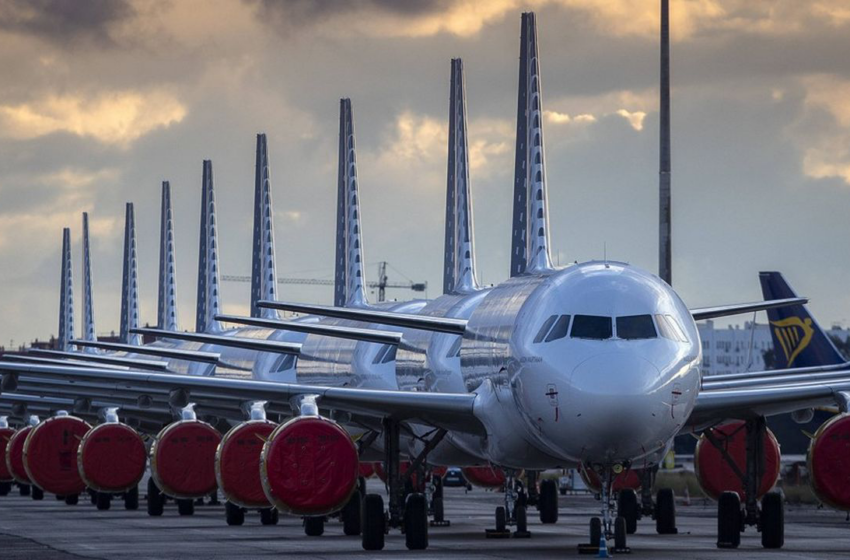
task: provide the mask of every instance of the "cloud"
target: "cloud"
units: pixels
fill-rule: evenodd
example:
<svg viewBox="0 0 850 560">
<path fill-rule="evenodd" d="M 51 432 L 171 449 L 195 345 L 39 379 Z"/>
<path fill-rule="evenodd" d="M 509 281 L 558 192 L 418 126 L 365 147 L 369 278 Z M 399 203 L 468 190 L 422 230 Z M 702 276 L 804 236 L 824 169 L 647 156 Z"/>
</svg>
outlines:
<svg viewBox="0 0 850 560">
<path fill-rule="evenodd" d="M 573 123 L 582 124 L 589 124 L 597 121 L 597 118 L 593 114 L 584 113 L 573 116 L 566 113 L 561 113 L 556 111 L 544 110 L 544 116 L 547 120 L 549 122 L 556 125 Z"/>
<path fill-rule="evenodd" d="M 627 120 L 634 130 L 639 131 L 643 130 L 643 123 L 646 116 L 646 112 L 642 111 L 637 111 L 631 112 L 625 109 L 621 109 L 616 112 L 617 115 L 621 116 Z"/>
<path fill-rule="evenodd" d="M 72 94 L 66 95 L 49 94 L 33 102 L 16 105 L 0 105 L 0 134 L 18 139 L 31 139 L 59 132 L 69 133 L 82 137 L 91 137 L 102 143 L 113 143 L 125 148 L 134 141 L 156 129 L 180 122 L 187 115 L 187 108 L 174 96 L 162 89 L 145 93 L 134 91 L 102 92 L 90 97 Z"/>
<path fill-rule="evenodd" d="M 89 42 L 101 45 L 106 45 L 114 43 L 111 33 L 113 26 L 134 16 L 136 11 L 128 0 L 0 0 L 0 31 L 32 35 L 64 48 L 71 44 Z"/>
<path fill-rule="evenodd" d="M 798 120 L 790 129 L 790 135 L 802 153 L 802 169 L 804 174 L 814 179 L 841 178 L 846 184 L 850 184 L 850 80 L 831 75 L 819 74 L 804 77 L 799 80 L 805 92 L 802 102 L 803 111 Z"/>
</svg>

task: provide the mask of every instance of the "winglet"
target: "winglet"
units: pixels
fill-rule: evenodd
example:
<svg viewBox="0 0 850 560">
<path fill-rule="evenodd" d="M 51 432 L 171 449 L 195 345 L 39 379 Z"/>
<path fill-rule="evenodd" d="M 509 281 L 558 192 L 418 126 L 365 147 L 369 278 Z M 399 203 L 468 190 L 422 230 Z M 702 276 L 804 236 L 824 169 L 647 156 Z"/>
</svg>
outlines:
<svg viewBox="0 0 850 560">
<path fill-rule="evenodd" d="M 123 263 L 121 312 L 119 337 L 121 342 L 136 345 L 141 345 L 141 336 L 131 333 L 131 329 L 138 328 L 139 324 L 138 290 L 137 281 L 137 261 L 134 210 L 133 203 L 127 202 L 125 212 L 124 259 Z"/>
<path fill-rule="evenodd" d="M 254 226 L 252 271 L 251 316 L 278 319 L 277 310 L 257 307 L 257 302 L 261 300 L 276 300 L 276 284 L 277 280 L 275 260 L 273 215 L 269 165 L 266 134 L 257 134 L 254 204 Z"/>
<path fill-rule="evenodd" d="M 196 324 L 196 332 L 209 332 L 216 333 L 221 331 L 221 325 L 214 317 L 220 313 L 220 280 L 216 213 L 213 181 L 212 164 L 210 160 L 204 160 L 203 167 L 200 237 Z"/>
<path fill-rule="evenodd" d="M 58 349 L 64 351 L 69 349 L 69 343 L 74 337 L 74 320 L 73 297 L 72 267 L 70 233 L 70 228 L 63 228 L 62 255 L 61 273 L 60 294 L 60 304 L 58 338 Z"/>
<path fill-rule="evenodd" d="M 469 168 L 467 128 L 466 93 L 462 59 L 451 59 L 451 86 L 449 116 L 448 163 L 447 180 L 443 293 L 467 293 L 478 289 L 475 273 L 475 264 L 473 220 Z"/>
<path fill-rule="evenodd" d="M 82 295 L 83 317 L 83 331 L 82 336 L 84 340 L 96 340 L 96 334 L 93 310 L 93 286 L 91 264 L 91 254 L 89 232 L 88 212 L 83 212 L 82 217 L 83 270 L 82 271 Z M 83 351 L 87 353 L 97 353 L 96 349 L 84 348 Z"/>
<path fill-rule="evenodd" d="M 159 263 L 158 304 L 157 324 L 159 328 L 171 331 L 178 331 L 177 317 L 175 261 L 175 251 L 173 218 L 170 183 L 163 180 L 162 185 L 160 242 Z"/>
<path fill-rule="evenodd" d="M 335 294 L 334 301 L 336 306 L 363 307 L 368 305 L 364 286 L 362 241 L 360 228 L 359 195 L 356 160 L 354 122 L 350 99 L 345 98 L 340 100 L 339 162 L 338 175 L 337 232 L 335 278 Z"/>
</svg>

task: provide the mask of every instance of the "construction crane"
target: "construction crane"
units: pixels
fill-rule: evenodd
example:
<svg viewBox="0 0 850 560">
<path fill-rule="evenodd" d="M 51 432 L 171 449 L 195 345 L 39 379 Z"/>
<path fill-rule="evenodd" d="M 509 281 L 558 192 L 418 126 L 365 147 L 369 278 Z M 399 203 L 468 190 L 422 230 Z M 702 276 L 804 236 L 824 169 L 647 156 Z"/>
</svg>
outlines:
<svg viewBox="0 0 850 560">
<path fill-rule="evenodd" d="M 379 272 L 377 281 L 367 281 L 366 286 L 372 289 L 377 289 L 378 295 L 378 302 L 384 302 L 386 299 L 386 289 L 407 289 L 417 292 L 425 292 L 427 289 L 427 282 L 391 282 L 388 280 L 387 269 L 388 263 L 385 261 L 381 261 L 378 267 Z M 280 277 L 276 280 L 279 284 L 302 285 L 323 285 L 334 286 L 334 279 L 298 278 L 286 278 Z M 231 275 L 222 275 L 222 281 L 235 282 L 251 282 L 251 276 Z"/>
</svg>

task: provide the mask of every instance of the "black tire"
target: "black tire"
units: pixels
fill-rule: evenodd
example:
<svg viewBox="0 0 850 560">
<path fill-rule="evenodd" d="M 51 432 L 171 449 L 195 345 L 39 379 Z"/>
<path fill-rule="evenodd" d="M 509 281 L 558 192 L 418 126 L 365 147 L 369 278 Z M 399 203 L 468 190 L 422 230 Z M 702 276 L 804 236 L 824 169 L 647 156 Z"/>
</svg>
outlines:
<svg viewBox="0 0 850 560">
<path fill-rule="evenodd" d="M 79 502 L 79 494 L 72 494 L 64 497 L 64 500 L 67 505 L 77 505 Z"/>
<path fill-rule="evenodd" d="M 56 500 L 59 501 L 63 501 L 65 500 L 65 496 L 64 495 L 60 495 L 56 494 L 55 497 Z"/>
<path fill-rule="evenodd" d="M 627 548 L 627 520 L 623 517 L 619 516 L 615 518 L 614 525 L 614 548 L 617 550 L 623 550 Z"/>
<path fill-rule="evenodd" d="M 658 534 L 677 534 L 675 504 L 675 497 L 672 489 L 666 488 L 658 491 L 656 498 L 655 512 L 656 520 L 656 530 Z"/>
<path fill-rule="evenodd" d="M 619 492 L 618 499 L 618 517 L 624 518 L 626 523 L 626 528 L 627 534 L 634 534 L 637 529 L 638 518 L 639 512 L 638 499 L 635 491 L 631 489 L 624 489 Z"/>
<path fill-rule="evenodd" d="M 260 517 L 262 525 L 277 525 L 279 518 L 277 509 L 273 507 L 260 510 Z"/>
<path fill-rule="evenodd" d="M 782 495 L 778 492 L 770 492 L 762 498 L 760 518 L 760 522 L 762 546 L 769 549 L 778 549 L 783 547 L 784 543 L 784 503 Z"/>
<path fill-rule="evenodd" d="M 192 499 L 178 499 L 177 502 L 179 515 L 184 516 L 190 516 L 194 515 L 195 507 L 195 501 Z"/>
<path fill-rule="evenodd" d="M 124 493 L 124 504 L 125 510 L 138 510 L 139 506 L 139 493 L 138 484 Z"/>
<path fill-rule="evenodd" d="M 30 485 L 26 484 L 19 484 L 19 492 L 20 496 L 29 496 L 31 493 L 31 489 Z"/>
<path fill-rule="evenodd" d="M 97 495 L 97 499 L 96 508 L 101 511 L 105 511 L 110 509 L 112 497 L 110 493 L 99 492 Z"/>
<path fill-rule="evenodd" d="M 44 499 L 44 493 L 42 489 L 35 485 L 32 485 L 32 489 L 31 494 L 33 500 L 39 501 Z"/>
<path fill-rule="evenodd" d="M 498 506 L 495 511 L 495 530 L 499 532 L 505 532 L 507 525 L 507 521 L 506 510 L 504 506 Z"/>
<path fill-rule="evenodd" d="M 433 518 L 435 522 L 442 523 L 445 521 L 444 503 L 444 499 L 442 497 L 433 498 Z"/>
<path fill-rule="evenodd" d="M 540 482 L 540 492 L 538 505 L 541 523 L 546 524 L 553 524 L 557 522 L 558 518 L 558 490 L 556 480 L 548 479 Z"/>
<path fill-rule="evenodd" d="M 304 528 L 306 536 L 317 537 L 323 535 L 324 531 L 324 517 L 304 517 Z"/>
<path fill-rule="evenodd" d="M 527 511 L 526 506 L 521 504 L 518 499 L 515 507 L 515 511 L 516 531 L 521 533 L 525 533 L 528 529 L 527 522 Z"/>
<path fill-rule="evenodd" d="M 0 496 L 5 496 L 9 494 L 13 485 L 9 482 L 0 482 Z"/>
<path fill-rule="evenodd" d="M 91 505 L 96 505 L 97 501 L 96 497 L 97 493 L 96 491 L 89 489 L 88 492 Z"/>
<path fill-rule="evenodd" d="M 601 519 L 597 517 L 592 517 L 590 520 L 590 544 L 593 546 L 599 546 L 602 536 L 602 526 Z"/>
<path fill-rule="evenodd" d="M 718 533 L 717 548 L 736 548 L 740 545 L 741 529 L 741 504 L 739 495 L 735 492 L 723 492 L 720 496 L 718 503 Z"/>
<path fill-rule="evenodd" d="M 425 495 L 421 493 L 414 493 L 409 495 L 406 501 L 404 513 L 405 537 L 405 541 L 406 547 L 410 550 L 425 550 L 428 546 L 428 523 L 427 500 Z"/>
<path fill-rule="evenodd" d="M 147 512 L 149 516 L 160 516 L 164 513 L 165 497 L 152 478 L 149 478 L 147 485 Z"/>
<path fill-rule="evenodd" d="M 364 550 L 382 550 L 385 544 L 386 522 L 382 495 L 372 494 L 367 494 L 363 502 L 363 510 L 361 527 L 362 529 L 362 546 Z"/>
<path fill-rule="evenodd" d="M 341 510 L 341 515 L 343 523 L 344 534 L 348 536 L 359 536 L 361 532 L 362 502 L 362 497 L 359 491 L 355 491 L 352 495 L 345 507 Z"/>
<path fill-rule="evenodd" d="M 226 523 L 230 526 L 240 526 L 244 524 L 245 512 L 243 508 L 229 501 L 225 501 L 225 511 Z"/>
</svg>

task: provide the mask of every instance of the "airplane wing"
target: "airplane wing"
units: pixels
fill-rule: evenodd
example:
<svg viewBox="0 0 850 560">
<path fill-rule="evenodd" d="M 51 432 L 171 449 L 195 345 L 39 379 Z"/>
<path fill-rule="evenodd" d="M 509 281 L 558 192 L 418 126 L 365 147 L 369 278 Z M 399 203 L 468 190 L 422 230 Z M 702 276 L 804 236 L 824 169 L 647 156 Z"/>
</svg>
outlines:
<svg viewBox="0 0 850 560">
<path fill-rule="evenodd" d="M 808 304 L 808 298 L 799 297 L 797 298 L 788 298 L 730 305 L 698 308 L 691 309 L 690 311 L 695 321 L 703 320 L 749 313 L 790 306 Z"/>
<path fill-rule="evenodd" d="M 397 345 L 401 342 L 402 334 L 397 332 L 329 325 L 325 325 L 278 320 L 220 314 L 215 316 L 215 320 L 231 323 L 249 325 L 272 329 L 293 331 L 324 336 L 385 344 Z"/>
<path fill-rule="evenodd" d="M 154 336 L 161 339 L 184 340 L 246 349 L 264 352 L 299 355 L 301 344 L 258 339 L 244 338 L 238 337 L 189 332 L 173 331 L 155 328 L 139 328 L 130 330 L 131 333 Z"/>
<path fill-rule="evenodd" d="M 147 354 L 167 358 L 214 364 L 218 364 L 220 357 L 218 353 L 185 350 L 152 346 L 146 346 L 74 339 L 70 343 L 77 346 L 98 348 L 104 350 L 111 351 L 124 352 L 136 354 Z"/>
</svg>

